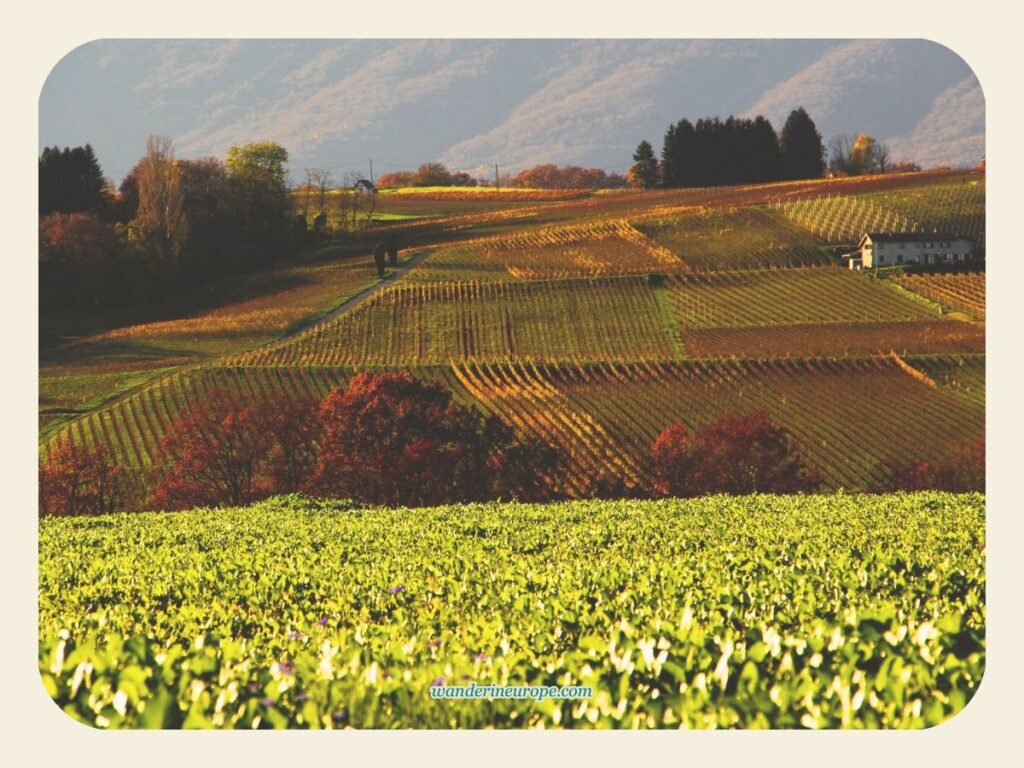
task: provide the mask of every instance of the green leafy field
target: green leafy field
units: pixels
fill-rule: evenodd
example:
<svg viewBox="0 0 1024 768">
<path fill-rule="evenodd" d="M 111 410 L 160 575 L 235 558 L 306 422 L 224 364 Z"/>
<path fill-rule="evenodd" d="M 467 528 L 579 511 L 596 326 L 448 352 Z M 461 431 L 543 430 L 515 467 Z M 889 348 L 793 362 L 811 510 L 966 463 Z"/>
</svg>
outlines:
<svg viewBox="0 0 1024 768">
<path fill-rule="evenodd" d="M 359 509 L 345 503 L 282 497 L 248 508 L 40 520 L 40 670 L 46 689 L 68 715 L 97 727 L 307 727 L 852 728 L 927 727 L 957 713 L 975 693 L 985 668 L 984 496 L 925 493 L 909 495 L 711 498 L 652 502 L 578 502 L 544 506 L 493 504 L 421 509 Z M 595 694 L 585 700 L 434 701 L 428 687 L 444 684 L 587 685 Z"/>
</svg>

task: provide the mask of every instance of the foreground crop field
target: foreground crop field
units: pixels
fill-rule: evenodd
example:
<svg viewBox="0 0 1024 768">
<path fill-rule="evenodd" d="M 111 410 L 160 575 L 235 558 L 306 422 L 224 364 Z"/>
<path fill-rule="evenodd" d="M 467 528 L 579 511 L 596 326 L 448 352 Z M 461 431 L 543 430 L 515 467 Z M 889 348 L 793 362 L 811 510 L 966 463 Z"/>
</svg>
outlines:
<svg viewBox="0 0 1024 768">
<path fill-rule="evenodd" d="M 69 716 L 96 727 L 337 728 L 456 727 L 681 728 L 924 728 L 961 711 L 977 689 L 985 668 L 984 497 L 926 493 L 894 496 L 716 497 L 687 501 L 456 506 L 422 510 L 352 509 L 345 505 L 284 496 L 246 509 L 40 521 L 40 672 L 49 694 Z M 472 683 L 591 686 L 593 695 L 584 699 L 435 701 L 429 687 Z"/>
</svg>

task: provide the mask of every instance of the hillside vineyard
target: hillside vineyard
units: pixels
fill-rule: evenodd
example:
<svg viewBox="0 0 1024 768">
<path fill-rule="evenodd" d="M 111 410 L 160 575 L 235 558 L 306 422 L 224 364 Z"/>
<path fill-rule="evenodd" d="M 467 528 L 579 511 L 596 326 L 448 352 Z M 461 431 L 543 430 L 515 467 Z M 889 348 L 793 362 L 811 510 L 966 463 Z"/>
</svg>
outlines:
<svg viewBox="0 0 1024 768">
<path fill-rule="evenodd" d="M 220 385 L 254 398 L 321 397 L 362 369 L 404 369 L 446 383 L 460 403 L 470 404 L 563 451 L 574 471 L 564 491 L 581 493 L 588 475 L 641 483 L 645 454 L 658 431 L 677 419 L 696 427 L 729 410 L 765 410 L 797 436 L 809 462 L 819 470 L 829 488 L 867 488 L 884 481 L 889 468 L 912 460 L 935 461 L 984 428 L 984 272 L 879 276 L 851 272 L 838 263 L 831 245 L 852 239 L 864 228 L 892 224 L 962 230 L 983 242 L 984 178 L 976 175 L 930 173 L 871 180 L 806 182 L 705 190 L 536 197 L 510 192 L 517 205 L 504 211 L 498 194 L 480 197 L 488 211 L 444 217 L 445 192 L 385 196 L 384 207 L 434 206 L 435 216 L 383 227 L 401 239 L 416 239 L 429 220 L 436 237 L 410 250 L 424 257 L 406 276 L 373 292 L 355 306 L 282 341 L 162 374 L 49 434 L 86 445 L 106 445 L 127 468 L 151 468 L 163 432 L 194 396 Z M 230 306 L 218 311 L 218 324 L 230 327 Z"/>
</svg>

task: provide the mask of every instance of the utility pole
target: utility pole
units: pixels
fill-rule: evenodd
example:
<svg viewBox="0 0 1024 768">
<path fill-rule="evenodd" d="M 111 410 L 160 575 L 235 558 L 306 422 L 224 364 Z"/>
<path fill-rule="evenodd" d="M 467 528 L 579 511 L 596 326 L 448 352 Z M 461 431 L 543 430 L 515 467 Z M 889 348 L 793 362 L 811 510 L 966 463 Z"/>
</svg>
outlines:
<svg viewBox="0 0 1024 768">
<path fill-rule="evenodd" d="M 497 192 L 500 187 L 498 164 L 495 164 L 494 169 L 495 167 L 495 186 Z"/>
<path fill-rule="evenodd" d="M 372 162 L 372 158 L 370 158 L 369 161 L 370 175 L 370 179 L 371 185 L 375 187 L 375 182 L 374 178 Z"/>
</svg>

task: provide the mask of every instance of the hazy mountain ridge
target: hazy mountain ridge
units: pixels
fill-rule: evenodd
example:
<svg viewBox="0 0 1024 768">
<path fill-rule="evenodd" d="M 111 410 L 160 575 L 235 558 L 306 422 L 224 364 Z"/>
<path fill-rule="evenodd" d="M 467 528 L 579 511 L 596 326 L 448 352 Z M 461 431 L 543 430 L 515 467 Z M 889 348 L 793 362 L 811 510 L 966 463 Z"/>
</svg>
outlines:
<svg viewBox="0 0 1024 768">
<path fill-rule="evenodd" d="M 826 137 L 865 130 L 890 144 L 895 159 L 913 159 L 925 165 L 972 165 L 984 154 L 984 99 L 971 70 L 956 54 L 938 44 L 920 40 L 246 40 L 98 40 L 73 50 L 54 67 L 40 97 L 40 146 L 92 143 L 107 175 L 120 179 L 138 159 L 151 132 L 173 137 L 179 156 L 224 155 L 231 143 L 271 138 L 289 148 L 293 175 L 305 167 L 330 167 L 337 177 L 374 157 L 377 173 L 438 158 L 456 169 L 476 170 L 497 164 L 512 172 L 541 162 L 572 163 L 624 171 L 639 140 L 648 139 L 658 149 L 669 122 L 712 115 L 765 114 L 779 129 L 790 109 L 803 104 Z"/>
</svg>

